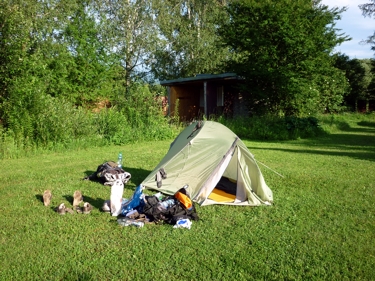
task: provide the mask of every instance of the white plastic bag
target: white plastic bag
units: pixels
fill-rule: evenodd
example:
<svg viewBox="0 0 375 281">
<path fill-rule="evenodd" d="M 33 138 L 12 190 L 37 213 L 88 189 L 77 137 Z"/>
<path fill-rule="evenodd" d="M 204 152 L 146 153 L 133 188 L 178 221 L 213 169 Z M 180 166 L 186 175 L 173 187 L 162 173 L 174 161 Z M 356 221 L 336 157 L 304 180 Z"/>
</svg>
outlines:
<svg viewBox="0 0 375 281">
<path fill-rule="evenodd" d="M 186 228 L 190 229 L 192 224 L 192 222 L 188 219 L 178 219 L 176 223 L 173 228 Z"/>
</svg>

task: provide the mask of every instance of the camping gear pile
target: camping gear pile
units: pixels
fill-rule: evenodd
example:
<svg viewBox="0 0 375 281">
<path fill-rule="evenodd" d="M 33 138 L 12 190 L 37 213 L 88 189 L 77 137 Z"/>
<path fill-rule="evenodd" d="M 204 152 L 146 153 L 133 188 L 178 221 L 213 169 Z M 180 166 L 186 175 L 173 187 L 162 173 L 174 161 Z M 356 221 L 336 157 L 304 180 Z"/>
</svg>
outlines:
<svg viewBox="0 0 375 281">
<path fill-rule="evenodd" d="M 142 182 L 136 189 L 132 197 L 128 201 L 122 198 L 124 186 L 130 179 L 131 175 L 125 171 L 114 162 L 108 162 L 98 167 L 97 172 L 86 179 L 98 179 L 111 187 L 111 196 L 104 209 L 110 211 L 113 216 L 123 216 L 117 221 L 122 225 L 130 225 L 134 222 L 141 221 L 145 223 L 166 223 L 173 224 L 177 227 L 191 228 L 191 220 L 199 219 L 194 204 L 198 202 L 201 206 L 213 204 L 240 205 L 247 206 L 272 205 L 273 200 L 273 193 L 266 183 L 254 157 L 243 142 L 230 129 L 219 123 L 211 121 L 198 121 L 192 123 L 182 131 L 172 143 L 167 153 L 156 167 Z M 167 196 L 161 199 L 157 194 L 151 196 L 143 194 L 144 189 L 154 190 Z"/>
<path fill-rule="evenodd" d="M 102 210 L 106 212 L 110 212 L 112 216 L 118 217 L 117 222 L 123 226 L 133 225 L 141 228 L 146 223 L 152 223 L 157 224 L 166 223 L 182 227 L 191 228 L 191 220 L 199 220 L 193 201 L 190 198 L 188 191 L 188 185 L 185 185 L 171 196 L 164 196 L 160 193 L 153 195 L 147 195 L 143 193 L 144 185 L 138 185 L 130 199 L 123 199 L 124 186 L 131 177 L 130 173 L 126 172 L 121 168 L 117 167 L 115 162 L 110 161 L 98 166 L 97 171 L 84 179 L 95 180 L 99 180 L 105 185 L 111 186 L 110 200 L 106 200 L 103 205 Z M 164 170 L 162 178 L 166 179 L 166 174 Z"/>
<path fill-rule="evenodd" d="M 139 222 L 159 224 L 167 223 L 173 225 L 179 225 L 183 219 L 188 222 L 190 229 L 191 220 L 199 220 L 194 204 L 190 198 L 187 189 L 187 185 L 179 189 L 174 195 L 161 197 L 163 196 L 159 193 L 154 195 L 147 195 L 143 194 L 143 186 L 139 184 L 130 200 L 126 201 L 122 204 L 122 209 L 121 214 L 123 217 L 118 219 L 119 224 L 130 223 L 133 221 Z"/>
</svg>

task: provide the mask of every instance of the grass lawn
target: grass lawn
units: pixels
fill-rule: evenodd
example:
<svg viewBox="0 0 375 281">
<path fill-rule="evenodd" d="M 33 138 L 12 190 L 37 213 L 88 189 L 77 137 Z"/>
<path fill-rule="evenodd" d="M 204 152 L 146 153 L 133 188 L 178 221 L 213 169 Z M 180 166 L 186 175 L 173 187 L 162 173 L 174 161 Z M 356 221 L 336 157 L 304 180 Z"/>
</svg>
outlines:
<svg viewBox="0 0 375 281">
<path fill-rule="evenodd" d="M 165 154 L 171 141 L 166 141 L 45 154 L 35 157 L 0 161 L 3 170 L 0 175 L 0 280 L 258 280 L 375 280 L 375 120 L 360 121 L 353 118 L 329 136 L 315 139 L 280 142 L 259 142 L 243 140 L 259 162 L 266 181 L 274 193 L 274 205 L 268 207 L 196 206 L 201 220 L 193 223 L 191 229 L 175 229 L 169 225 L 147 225 L 141 228 L 119 226 L 114 217 L 100 211 L 103 201 L 109 198 L 110 188 L 95 182 L 83 181 L 83 177 L 95 171 L 98 165 L 109 160 L 116 160 L 119 150 L 123 153 L 125 170 L 131 173 L 132 179 L 125 187 L 124 197 L 130 197 L 136 187 L 149 173 Z M 81 190 L 86 200 L 95 207 L 91 214 L 59 215 L 52 209 L 63 202 L 70 208 L 73 194 L 76 189 Z M 51 189 L 53 194 L 52 205 L 46 208 L 42 203 L 41 195 L 45 189 Z M 272 171 L 277 171 L 283 178 Z"/>
</svg>

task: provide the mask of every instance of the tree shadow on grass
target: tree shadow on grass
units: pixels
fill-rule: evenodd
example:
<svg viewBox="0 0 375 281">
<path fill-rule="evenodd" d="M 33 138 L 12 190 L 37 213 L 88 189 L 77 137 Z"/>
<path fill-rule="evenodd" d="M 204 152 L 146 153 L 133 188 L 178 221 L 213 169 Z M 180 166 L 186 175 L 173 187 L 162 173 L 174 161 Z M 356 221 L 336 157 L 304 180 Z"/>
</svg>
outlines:
<svg viewBox="0 0 375 281">
<path fill-rule="evenodd" d="M 343 129 L 339 129 L 344 132 L 349 132 L 363 134 L 370 134 L 375 133 L 375 128 L 357 128 L 350 127 Z M 329 133 L 328 136 L 330 135 Z"/>
<path fill-rule="evenodd" d="M 328 148 L 336 148 L 346 150 L 357 150 L 361 151 L 375 150 L 375 136 L 369 135 L 365 135 L 341 133 L 342 134 L 334 134 L 327 136 L 329 137 L 302 140 L 301 143 L 308 146 L 318 146 Z"/>
<path fill-rule="evenodd" d="M 370 134 L 375 133 L 375 122 L 363 121 L 357 122 L 356 125 L 360 126 L 358 127 L 354 127 L 350 125 L 350 123 L 344 121 L 338 120 L 335 120 L 331 121 L 323 121 L 321 125 L 325 124 L 329 126 L 333 126 L 337 128 L 341 131 L 346 132 L 361 133 Z M 331 135 L 328 133 L 326 133 L 326 135 Z"/>
<path fill-rule="evenodd" d="M 259 147 L 253 148 L 249 147 L 249 151 L 258 150 L 269 150 L 282 151 L 296 153 L 304 153 L 321 155 L 350 157 L 353 158 L 363 160 L 375 161 L 375 137 L 367 136 L 359 136 L 348 134 L 337 134 L 328 138 L 320 139 L 312 139 L 304 140 L 300 142 L 296 143 L 296 149 L 290 148 L 281 148 Z M 309 148 L 307 149 L 300 149 L 301 145 Z"/>
<path fill-rule="evenodd" d="M 375 122 L 361 121 L 356 124 L 360 126 L 374 128 L 375 130 Z"/>
<path fill-rule="evenodd" d="M 273 148 L 261 147 L 257 147 L 256 149 L 265 150 L 269 150 L 287 152 L 293 153 L 314 154 L 319 155 L 336 156 L 349 157 L 362 160 L 375 161 L 375 151 L 374 153 L 364 152 L 357 152 L 329 151 L 325 150 L 297 149 Z"/>
<path fill-rule="evenodd" d="M 310 146 L 314 144 L 318 146 L 321 146 L 329 148 L 337 148 L 341 150 L 351 150 L 349 151 L 358 150 L 361 155 L 365 150 L 368 156 L 360 157 L 362 156 L 356 158 L 374 160 L 373 155 L 375 151 L 375 122 L 362 121 L 357 123 L 358 127 L 352 127 L 348 125 L 345 129 L 342 129 L 343 133 L 330 134 L 325 138 L 309 139 L 305 141 L 305 144 Z"/>
<path fill-rule="evenodd" d="M 289 148 L 273 148 L 265 147 L 249 148 L 250 151 L 255 149 L 274 150 L 297 153 L 305 153 L 321 155 L 351 157 L 357 159 L 364 160 L 375 161 L 375 129 L 371 129 L 375 126 L 375 122 L 358 122 L 363 126 L 371 127 L 369 128 L 357 127 L 353 128 L 348 125 L 342 128 L 343 133 L 339 133 L 329 134 L 324 137 L 299 140 L 295 144 L 297 149 Z M 300 149 L 301 146 L 305 146 L 309 149 Z M 295 143 L 288 143 L 288 145 L 292 145 Z"/>
</svg>

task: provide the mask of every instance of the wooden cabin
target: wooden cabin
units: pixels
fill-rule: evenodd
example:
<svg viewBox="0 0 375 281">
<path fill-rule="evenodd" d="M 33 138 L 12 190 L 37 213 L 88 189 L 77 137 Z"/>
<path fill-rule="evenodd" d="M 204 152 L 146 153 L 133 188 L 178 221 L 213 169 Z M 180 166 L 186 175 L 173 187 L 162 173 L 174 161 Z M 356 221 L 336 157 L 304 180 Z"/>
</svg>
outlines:
<svg viewBox="0 0 375 281">
<path fill-rule="evenodd" d="M 224 115 L 228 117 L 232 117 L 238 115 L 245 115 L 247 114 L 240 90 L 239 86 L 244 80 L 234 73 L 225 73 L 223 74 L 201 74 L 188 78 L 182 78 L 171 80 L 161 81 L 160 84 L 167 87 L 168 99 L 169 106 L 168 111 L 168 116 L 175 116 L 177 113 L 181 121 L 188 121 L 200 119 L 204 116 L 208 118 L 213 115 Z"/>
</svg>

